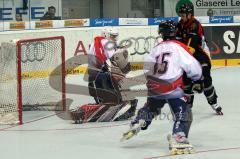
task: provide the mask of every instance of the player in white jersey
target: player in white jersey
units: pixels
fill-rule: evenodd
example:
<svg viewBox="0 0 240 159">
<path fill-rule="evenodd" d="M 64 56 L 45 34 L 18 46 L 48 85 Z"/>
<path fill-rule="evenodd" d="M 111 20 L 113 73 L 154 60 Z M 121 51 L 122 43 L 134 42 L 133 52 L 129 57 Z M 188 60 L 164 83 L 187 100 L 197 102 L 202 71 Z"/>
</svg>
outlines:
<svg viewBox="0 0 240 159">
<path fill-rule="evenodd" d="M 184 72 L 186 72 L 188 77 L 192 79 L 195 83 L 197 85 L 202 83 L 201 76 L 202 78 L 202 71 L 201 67 L 199 63 L 189 52 L 186 45 L 182 43 L 175 40 L 176 34 L 176 24 L 172 21 L 164 21 L 159 24 L 159 33 L 162 37 L 163 41 L 153 48 L 149 55 L 146 58 L 144 66 L 147 82 L 148 94 L 147 101 L 143 107 L 139 110 L 137 115 L 135 119 L 131 122 L 130 131 L 129 131 L 123 135 L 123 139 L 127 139 L 136 134 L 141 130 L 146 130 L 150 124 L 155 115 L 158 115 L 165 103 L 168 103 L 174 115 L 175 122 L 174 122 L 172 134 L 173 138 L 169 140 L 170 142 L 170 148 L 178 148 L 183 147 L 190 148 L 191 146 L 187 140 L 188 130 L 188 114 L 186 102 L 184 98 L 183 84 L 182 77 Z"/>
</svg>

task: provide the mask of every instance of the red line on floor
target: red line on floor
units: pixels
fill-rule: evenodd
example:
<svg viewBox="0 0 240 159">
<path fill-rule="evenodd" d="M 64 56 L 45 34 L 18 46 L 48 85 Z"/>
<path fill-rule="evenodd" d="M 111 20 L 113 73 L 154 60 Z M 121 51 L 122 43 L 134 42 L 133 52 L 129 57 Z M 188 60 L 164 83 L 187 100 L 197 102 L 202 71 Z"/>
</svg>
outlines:
<svg viewBox="0 0 240 159">
<path fill-rule="evenodd" d="M 91 129 L 106 128 L 116 127 L 120 126 L 129 125 L 129 123 L 123 123 L 121 124 L 116 124 L 101 126 L 84 127 L 76 128 L 68 128 L 52 129 L 33 129 L 17 130 L 12 130 L 4 129 L 0 129 L 0 131 L 6 131 L 10 132 L 8 131 L 14 132 L 12 131 L 17 132 L 33 132 L 48 131 L 65 131 L 76 130 Z M 11 126 L 10 128 L 12 128 Z"/>
<path fill-rule="evenodd" d="M 195 154 L 201 153 L 216 152 L 223 151 L 236 150 L 240 150 L 240 147 L 233 147 L 231 148 L 225 148 L 219 149 L 205 150 L 201 150 L 194 153 L 193 152 L 193 156 Z M 169 157 L 174 155 L 172 155 L 169 154 L 165 155 L 151 157 L 147 157 L 143 159 L 155 159 Z M 183 156 L 181 155 L 175 155 L 176 156 Z M 182 154 L 185 155 L 187 154 Z"/>
</svg>

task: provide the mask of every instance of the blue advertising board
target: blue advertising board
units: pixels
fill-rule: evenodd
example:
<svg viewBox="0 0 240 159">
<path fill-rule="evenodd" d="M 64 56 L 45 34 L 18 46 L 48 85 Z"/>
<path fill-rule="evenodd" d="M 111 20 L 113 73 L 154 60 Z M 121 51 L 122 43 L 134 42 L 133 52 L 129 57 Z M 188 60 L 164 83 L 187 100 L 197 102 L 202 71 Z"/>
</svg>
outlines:
<svg viewBox="0 0 240 159">
<path fill-rule="evenodd" d="M 118 26 L 119 24 L 119 19 L 117 18 L 98 18 L 96 19 L 90 19 L 90 26 L 95 27 L 110 26 Z"/>
<path fill-rule="evenodd" d="M 157 25 L 161 22 L 167 20 L 171 20 L 177 22 L 178 22 L 178 17 L 169 17 L 165 18 L 162 17 L 158 18 L 148 18 L 148 25 Z"/>
<path fill-rule="evenodd" d="M 209 17 L 209 22 L 212 23 L 233 23 L 233 16 L 211 16 L 213 17 Z"/>
</svg>

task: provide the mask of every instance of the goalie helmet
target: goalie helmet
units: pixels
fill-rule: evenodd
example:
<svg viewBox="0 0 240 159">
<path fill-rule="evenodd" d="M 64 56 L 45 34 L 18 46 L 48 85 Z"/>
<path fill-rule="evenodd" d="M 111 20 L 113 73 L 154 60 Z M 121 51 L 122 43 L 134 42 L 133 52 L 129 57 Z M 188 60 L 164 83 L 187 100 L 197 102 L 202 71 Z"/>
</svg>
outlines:
<svg viewBox="0 0 240 159">
<path fill-rule="evenodd" d="M 109 28 L 111 29 L 108 29 L 107 35 L 107 39 L 111 41 L 117 41 L 118 40 L 118 36 L 119 34 L 117 30 L 113 28 Z"/>
<path fill-rule="evenodd" d="M 103 28 L 101 32 L 101 36 L 107 38 L 108 30 L 108 28 Z"/>
<path fill-rule="evenodd" d="M 158 34 L 162 36 L 163 40 L 165 40 L 174 39 L 176 36 L 176 24 L 175 22 L 171 20 L 166 20 L 168 21 L 162 21 L 159 25 Z"/>
</svg>

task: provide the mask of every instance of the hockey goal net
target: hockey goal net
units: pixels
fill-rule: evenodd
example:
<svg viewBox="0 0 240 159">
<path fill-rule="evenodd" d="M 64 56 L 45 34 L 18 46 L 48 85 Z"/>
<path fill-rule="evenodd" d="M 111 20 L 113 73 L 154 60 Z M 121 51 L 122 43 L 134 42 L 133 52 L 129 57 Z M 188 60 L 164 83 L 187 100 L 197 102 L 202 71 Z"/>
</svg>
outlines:
<svg viewBox="0 0 240 159">
<path fill-rule="evenodd" d="M 0 124 L 23 124 L 22 113 L 23 109 L 30 110 L 65 110 L 65 67 L 64 63 L 65 59 L 64 37 L 60 36 L 58 37 L 52 37 L 35 39 L 19 40 L 14 40 L 11 42 L 4 42 L 1 44 L 0 57 Z M 53 84 L 59 88 L 52 88 L 49 82 L 50 78 L 56 84 Z M 53 75 L 52 71 L 57 68 L 61 68 Z"/>
</svg>

